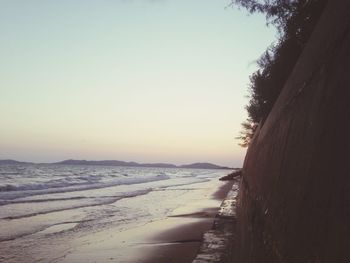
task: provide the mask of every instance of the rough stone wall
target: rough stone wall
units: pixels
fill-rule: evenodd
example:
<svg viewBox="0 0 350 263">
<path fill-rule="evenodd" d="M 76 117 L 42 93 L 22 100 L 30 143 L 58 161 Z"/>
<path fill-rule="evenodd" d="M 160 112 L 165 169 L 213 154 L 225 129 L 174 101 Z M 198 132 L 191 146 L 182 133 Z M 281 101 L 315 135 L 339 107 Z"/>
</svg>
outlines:
<svg viewBox="0 0 350 263">
<path fill-rule="evenodd" d="M 266 121 L 254 138 L 252 144 L 248 150 L 244 166 L 238 204 L 238 246 L 235 262 L 250 263 L 350 263 L 350 147 L 349 143 L 350 125 L 350 0 L 330 0 L 320 20 L 296 66 Z"/>
</svg>

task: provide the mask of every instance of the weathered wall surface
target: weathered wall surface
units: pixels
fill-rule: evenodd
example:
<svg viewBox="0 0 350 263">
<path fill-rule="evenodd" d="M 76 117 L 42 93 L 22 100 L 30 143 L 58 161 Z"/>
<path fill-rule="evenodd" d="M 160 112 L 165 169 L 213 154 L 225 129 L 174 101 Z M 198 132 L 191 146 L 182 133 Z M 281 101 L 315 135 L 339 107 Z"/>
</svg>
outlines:
<svg viewBox="0 0 350 263">
<path fill-rule="evenodd" d="M 238 205 L 238 241 L 237 262 L 244 263 L 350 263 L 350 101 L 350 0 L 330 0 L 313 34 L 271 113 L 262 127 L 256 135 L 248 151 L 244 166 Z"/>
</svg>

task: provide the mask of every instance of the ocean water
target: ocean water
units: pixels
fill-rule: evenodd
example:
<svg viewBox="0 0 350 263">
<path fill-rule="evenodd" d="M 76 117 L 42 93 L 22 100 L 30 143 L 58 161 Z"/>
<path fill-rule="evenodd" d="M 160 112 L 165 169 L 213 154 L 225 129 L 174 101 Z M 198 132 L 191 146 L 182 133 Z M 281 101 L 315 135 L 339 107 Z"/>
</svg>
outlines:
<svg viewBox="0 0 350 263">
<path fill-rule="evenodd" d="M 171 168 L 145 168 L 123 167 L 60 165 L 0 165 L 0 262 L 58 262 L 74 249 L 74 240 L 81 239 L 88 235 L 111 229 L 122 232 L 133 227 L 164 218 L 172 214 L 174 210 L 180 207 L 190 199 L 200 199 L 204 189 L 217 185 L 218 178 L 229 173 L 225 170 L 179 169 Z"/>
</svg>

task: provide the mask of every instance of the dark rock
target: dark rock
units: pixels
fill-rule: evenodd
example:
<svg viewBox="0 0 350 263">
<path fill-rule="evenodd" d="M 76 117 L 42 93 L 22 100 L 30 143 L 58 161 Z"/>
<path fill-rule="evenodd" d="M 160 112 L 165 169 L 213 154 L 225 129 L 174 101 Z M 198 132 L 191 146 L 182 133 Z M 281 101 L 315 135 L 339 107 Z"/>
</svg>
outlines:
<svg viewBox="0 0 350 263">
<path fill-rule="evenodd" d="M 235 171 L 234 171 L 227 175 L 222 177 L 218 180 L 223 181 L 233 180 L 241 176 L 242 174 L 242 170 L 240 169 Z"/>
</svg>

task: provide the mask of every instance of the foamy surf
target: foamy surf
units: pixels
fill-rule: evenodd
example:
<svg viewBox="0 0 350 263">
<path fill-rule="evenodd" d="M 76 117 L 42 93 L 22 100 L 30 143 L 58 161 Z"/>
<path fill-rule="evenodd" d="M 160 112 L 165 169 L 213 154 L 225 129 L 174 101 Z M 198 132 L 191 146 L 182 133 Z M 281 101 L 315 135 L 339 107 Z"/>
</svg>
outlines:
<svg viewBox="0 0 350 263">
<path fill-rule="evenodd" d="M 219 177 L 226 174 L 226 170 L 211 170 L 159 168 L 107 167 L 56 165 L 10 165 L 0 167 L 0 255 L 3 262 L 36 262 L 40 260 L 46 262 L 62 256 L 74 246 L 74 240 L 102 231 L 122 231 L 166 217 L 192 198 L 202 198 L 197 196 Z"/>
</svg>

